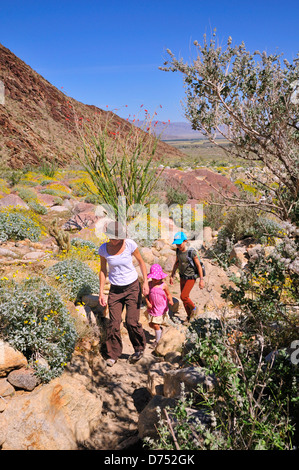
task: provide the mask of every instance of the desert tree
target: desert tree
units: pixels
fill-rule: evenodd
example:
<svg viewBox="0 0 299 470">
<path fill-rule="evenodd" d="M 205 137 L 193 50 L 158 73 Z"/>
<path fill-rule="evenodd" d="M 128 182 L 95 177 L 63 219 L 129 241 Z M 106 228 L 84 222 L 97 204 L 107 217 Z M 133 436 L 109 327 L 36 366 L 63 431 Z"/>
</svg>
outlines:
<svg viewBox="0 0 299 470">
<path fill-rule="evenodd" d="M 189 65 L 181 58 L 177 59 L 168 48 L 169 59 L 165 61 L 162 70 L 182 73 L 185 87 L 185 116 L 192 123 L 192 128 L 201 132 L 213 143 L 221 147 L 231 155 L 245 159 L 247 163 L 246 175 L 258 190 L 257 197 L 246 200 L 242 198 L 225 196 L 225 204 L 252 206 L 278 217 L 285 229 L 285 235 L 290 236 L 292 243 L 298 239 L 299 203 L 298 199 L 299 187 L 299 55 L 291 62 L 282 58 L 282 54 L 269 54 L 258 51 L 252 53 L 247 50 L 243 42 L 239 45 L 233 45 L 231 36 L 224 47 L 218 43 L 215 29 L 210 40 L 204 36 L 202 45 L 195 41 L 196 57 Z M 299 259 L 291 266 L 299 273 Z"/>
<path fill-rule="evenodd" d="M 225 48 L 217 44 L 215 31 L 209 43 L 204 35 L 203 46 L 195 41 L 197 55 L 192 64 L 185 63 L 183 59 L 176 59 L 173 53 L 168 49 L 171 61 L 166 61 L 162 69 L 168 71 L 178 71 L 183 74 L 186 93 L 185 115 L 192 125 L 193 129 L 203 132 L 209 140 L 217 145 L 222 146 L 218 136 L 224 137 L 230 146 L 223 146 L 224 150 L 235 156 L 248 160 L 253 163 L 262 165 L 264 171 L 250 175 L 265 191 L 268 197 L 260 202 L 265 210 L 273 212 L 282 220 L 294 220 L 298 215 L 299 167 L 299 57 L 291 63 L 286 60 L 281 61 L 282 55 L 271 55 L 257 51 L 250 53 L 243 44 L 234 46 L 230 37 Z"/>
</svg>

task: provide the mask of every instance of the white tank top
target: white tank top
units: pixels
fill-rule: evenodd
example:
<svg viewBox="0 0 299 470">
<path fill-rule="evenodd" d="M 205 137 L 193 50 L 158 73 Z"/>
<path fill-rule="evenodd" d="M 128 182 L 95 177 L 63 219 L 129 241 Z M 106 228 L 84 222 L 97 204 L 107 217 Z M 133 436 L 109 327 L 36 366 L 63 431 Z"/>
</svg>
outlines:
<svg viewBox="0 0 299 470">
<path fill-rule="evenodd" d="M 119 254 L 113 255 L 109 255 L 107 251 L 107 243 L 103 243 L 99 248 L 98 254 L 103 257 L 107 260 L 108 268 L 108 277 L 110 284 L 121 286 L 130 284 L 138 278 L 138 274 L 133 264 L 132 258 L 132 254 L 138 247 L 137 243 L 133 240 L 129 239 L 125 239 L 125 248 L 123 252 Z"/>
</svg>

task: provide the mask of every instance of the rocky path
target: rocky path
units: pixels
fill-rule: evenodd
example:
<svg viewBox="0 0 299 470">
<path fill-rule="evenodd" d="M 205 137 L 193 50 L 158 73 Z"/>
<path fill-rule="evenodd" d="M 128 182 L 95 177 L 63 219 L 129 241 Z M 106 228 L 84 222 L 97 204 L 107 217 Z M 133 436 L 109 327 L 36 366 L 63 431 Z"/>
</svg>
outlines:
<svg viewBox="0 0 299 470">
<path fill-rule="evenodd" d="M 113 450 L 133 448 L 137 448 L 142 445 L 139 441 L 138 434 L 138 419 L 140 413 L 150 400 L 151 396 L 147 388 L 148 372 L 150 368 L 154 363 L 159 362 L 163 359 L 156 355 L 151 344 L 154 340 L 153 331 L 149 328 L 147 320 L 142 310 L 140 320 L 144 329 L 147 341 L 147 346 L 143 357 L 137 364 L 130 364 L 128 360 L 129 356 L 134 352 L 130 342 L 126 328 L 122 326 L 123 352 L 116 364 L 112 367 L 105 367 L 103 370 L 103 360 L 101 356 L 97 356 L 93 361 L 94 383 L 101 395 L 103 400 L 102 422 L 98 429 L 84 445 L 84 449 L 105 450 Z M 185 315 L 181 306 L 176 316 L 183 322 Z"/>
<path fill-rule="evenodd" d="M 147 341 L 147 345 L 144 356 L 137 364 L 129 364 L 128 359 L 133 352 L 126 328 L 122 325 L 123 352 L 116 364 L 112 367 L 103 367 L 103 358 L 99 355 L 95 357 L 93 363 L 94 383 L 103 400 L 102 422 L 98 429 L 84 445 L 84 449 L 111 450 L 134 448 L 142 445 L 138 438 L 138 421 L 139 415 L 151 398 L 150 392 L 147 390 L 148 372 L 152 365 L 164 359 L 156 355 L 151 345 L 154 340 L 153 330 L 149 328 L 147 319 L 144 314 L 145 309 L 142 309 L 140 320 L 144 329 Z M 213 287 L 209 286 L 209 276 L 206 277 L 206 289 L 201 290 L 195 285 L 191 297 L 197 306 L 202 304 L 204 297 L 206 302 L 208 298 L 214 303 L 211 292 Z M 178 312 L 174 315 L 182 324 L 186 317 L 185 311 L 180 300 Z M 171 293 L 176 299 L 180 298 L 179 282 L 175 282 L 174 286 L 171 286 Z M 216 282 L 213 275 L 214 284 Z"/>
</svg>

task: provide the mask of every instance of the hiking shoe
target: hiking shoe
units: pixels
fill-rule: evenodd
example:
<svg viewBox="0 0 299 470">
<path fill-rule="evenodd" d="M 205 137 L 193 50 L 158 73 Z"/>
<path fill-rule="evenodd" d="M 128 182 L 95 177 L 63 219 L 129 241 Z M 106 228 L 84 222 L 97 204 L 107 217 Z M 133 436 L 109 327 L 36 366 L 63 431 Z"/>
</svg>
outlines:
<svg viewBox="0 0 299 470">
<path fill-rule="evenodd" d="M 194 319 L 196 318 L 198 310 L 196 306 L 191 312 L 189 316 L 188 315 L 188 320 L 189 322 Z"/>
<path fill-rule="evenodd" d="M 116 362 L 117 361 L 111 358 L 110 358 L 106 360 L 106 364 L 108 367 L 112 367 Z"/>
<path fill-rule="evenodd" d="M 139 361 L 143 356 L 144 351 L 138 351 L 136 352 L 129 357 L 129 362 L 131 363 L 135 363 Z"/>
</svg>

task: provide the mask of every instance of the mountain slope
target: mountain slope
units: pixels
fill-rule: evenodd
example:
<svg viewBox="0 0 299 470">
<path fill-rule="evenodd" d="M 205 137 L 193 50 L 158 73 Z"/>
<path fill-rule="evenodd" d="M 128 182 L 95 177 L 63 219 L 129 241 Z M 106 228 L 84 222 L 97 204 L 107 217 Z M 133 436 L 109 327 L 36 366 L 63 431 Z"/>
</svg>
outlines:
<svg viewBox="0 0 299 470">
<path fill-rule="evenodd" d="M 109 132 L 119 131 L 118 139 L 124 140 L 132 128 L 131 124 L 115 115 L 94 106 L 86 105 L 68 97 L 41 76 L 4 46 L 0 44 L 0 79 L 3 83 L 5 88 L 5 104 L 0 106 L 0 162 L 14 168 L 20 168 L 26 165 L 37 165 L 47 161 L 62 165 L 70 163 L 75 155 L 82 150 L 82 141 L 80 137 L 80 128 L 84 128 L 84 124 L 94 131 L 99 127 L 103 127 L 109 119 Z M 184 158 L 184 154 L 163 142 L 158 142 L 155 158 L 159 159 L 164 155 L 172 157 Z"/>
</svg>

